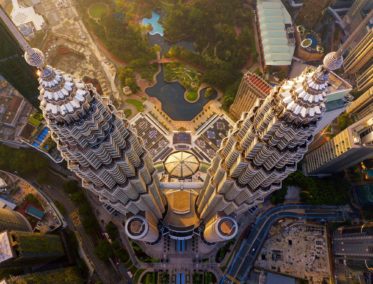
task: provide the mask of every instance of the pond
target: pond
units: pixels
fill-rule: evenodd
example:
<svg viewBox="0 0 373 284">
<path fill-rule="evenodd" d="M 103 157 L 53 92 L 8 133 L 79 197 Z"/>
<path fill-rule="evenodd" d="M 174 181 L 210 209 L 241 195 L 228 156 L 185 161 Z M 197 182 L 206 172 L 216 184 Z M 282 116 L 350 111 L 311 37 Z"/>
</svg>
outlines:
<svg viewBox="0 0 373 284">
<path fill-rule="evenodd" d="M 206 88 L 201 90 L 200 97 L 198 101 L 194 103 L 190 103 L 184 100 L 184 96 L 185 88 L 178 82 L 167 82 L 164 80 L 163 67 L 161 64 L 161 70 L 156 79 L 157 83 L 153 86 L 146 89 L 145 91 L 148 95 L 152 97 L 156 97 L 162 104 L 162 110 L 172 119 L 176 121 L 190 121 L 202 111 L 205 104 L 209 101 L 217 98 L 217 93 L 214 89 L 214 94 L 207 100 L 204 95 Z"/>
<path fill-rule="evenodd" d="M 152 17 L 150 18 L 145 18 L 141 21 L 142 25 L 146 25 L 150 24 L 152 28 L 152 29 L 149 33 L 150 35 L 154 35 L 158 34 L 163 37 L 164 33 L 164 31 L 163 27 L 159 22 L 160 18 L 160 14 L 156 13 L 158 12 L 153 11 L 152 13 Z"/>
<path fill-rule="evenodd" d="M 167 41 L 164 37 L 164 29 L 160 22 L 159 22 L 161 15 L 153 10 L 151 18 L 146 18 L 142 19 L 141 23 L 142 25 L 146 25 L 150 24 L 152 27 L 152 31 L 149 32 L 148 37 L 150 45 L 154 46 L 155 45 L 159 45 L 161 48 L 161 55 L 166 54 L 171 47 L 171 46 L 176 45 L 184 48 L 190 51 L 195 52 L 195 50 L 194 46 L 192 42 L 184 41 L 179 41 L 173 44 L 168 42 Z"/>
<path fill-rule="evenodd" d="M 155 85 L 145 90 L 145 91 L 149 96 L 156 97 L 162 104 L 162 110 L 172 119 L 178 121 L 190 121 L 202 111 L 204 106 L 208 101 L 217 98 L 217 93 L 215 90 L 213 95 L 208 100 L 204 96 L 206 89 L 201 90 L 199 100 L 196 102 L 191 104 L 184 99 L 185 88 L 178 82 L 167 82 L 164 80 L 163 67 L 161 64 L 161 71 L 157 76 Z M 172 44 L 165 40 L 163 27 L 160 23 L 160 14 L 154 11 L 153 10 L 151 18 L 144 18 L 141 22 L 142 25 L 146 25 L 150 24 L 153 30 L 149 32 L 149 41 L 150 45 L 159 45 L 161 48 L 161 56 L 164 54 L 174 45 L 180 46 L 193 52 L 195 51 L 193 43 L 186 41 L 180 41 Z"/>
</svg>

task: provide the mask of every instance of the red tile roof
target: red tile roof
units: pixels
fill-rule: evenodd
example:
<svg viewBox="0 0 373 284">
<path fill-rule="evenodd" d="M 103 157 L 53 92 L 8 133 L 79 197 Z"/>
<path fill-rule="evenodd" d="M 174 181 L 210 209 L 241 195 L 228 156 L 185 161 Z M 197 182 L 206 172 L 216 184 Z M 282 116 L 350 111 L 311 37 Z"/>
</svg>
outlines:
<svg viewBox="0 0 373 284">
<path fill-rule="evenodd" d="M 259 76 L 255 74 L 249 72 L 245 74 L 245 78 L 251 85 L 264 94 L 267 95 L 269 94 L 272 88 L 271 87 L 266 81 Z"/>
</svg>

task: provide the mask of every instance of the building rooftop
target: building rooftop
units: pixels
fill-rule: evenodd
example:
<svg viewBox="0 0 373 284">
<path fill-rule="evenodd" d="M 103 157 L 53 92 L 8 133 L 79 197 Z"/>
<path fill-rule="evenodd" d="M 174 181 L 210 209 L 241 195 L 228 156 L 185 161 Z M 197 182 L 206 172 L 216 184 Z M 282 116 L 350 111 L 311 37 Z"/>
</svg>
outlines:
<svg viewBox="0 0 373 284">
<path fill-rule="evenodd" d="M 216 154 L 220 147 L 222 141 L 228 134 L 229 130 L 231 126 L 230 122 L 223 116 L 219 116 L 206 126 L 208 126 L 202 131 L 200 135 L 195 142 L 199 149 L 207 156 L 212 159 Z"/>
<path fill-rule="evenodd" d="M 268 273 L 267 276 L 265 284 L 294 284 L 296 283 L 295 278 L 290 277 L 275 273 Z"/>
<path fill-rule="evenodd" d="M 26 214 L 30 215 L 30 216 L 34 217 L 39 220 L 42 220 L 45 214 L 44 212 L 30 205 L 26 208 Z"/>
<path fill-rule="evenodd" d="M 136 236 L 137 235 L 141 235 L 144 231 L 146 228 L 146 227 L 143 220 L 135 217 L 131 220 L 129 222 L 128 228 L 131 233 Z"/>
<path fill-rule="evenodd" d="M 262 93 L 268 95 L 270 92 L 272 88 L 271 87 L 264 79 L 254 73 L 248 72 L 244 75 L 245 80 L 251 84 L 251 86 L 252 86 Z"/>
<path fill-rule="evenodd" d="M 145 148 L 148 150 L 154 161 L 161 160 L 167 155 L 169 147 L 168 147 L 170 143 L 166 135 L 169 133 L 164 133 L 163 129 L 160 128 L 157 121 L 153 118 L 144 113 L 140 113 L 132 119 L 131 124 L 136 131 L 137 135 L 143 140 Z"/>
<path fill-rule="evenodd" d="M 294 30 L 291 18 L 285 7 L 280 0 L 259 0 L 257 3 L 257 12 L 262 46 L 265 65 L 278 66 L 291 65 L 292 59 L 295 49 L 295 45 Z"/>
<path fill-rule="evenodd" d="M 0 89 L 0 122 L 10 126 L 10 125 L 15 126 L 17 119 L 17 113 L 22 110 L 21 108 L 24 102 L 24 100 L 13 87 L 0 76 L 0 82 L 1 80 Z"/>
<path fill-rule="evenodd" d="M 4 232 L 0 233 L 0 263 L 10 259 L 13 258 L 13 254 L 12 247 L 11 248 L 9 237 L 7 232 Z"/>
<path fill-rule="evenodd" d="M 168 202 L 169 209 L 164 219 L 166 226 L 174 230 L 181 231 L 185 230 L 186 231 L 191 230 L 199 224 L 199 219 L 195 211 L 195 206 L 194 206 L 197 196 L 196 191 L 188 189 L 182 190 L 165 189 L 164 191 Z"/>
<path fill-rule="evenodd" d="M 44 24 L 44 20 L 42 16 L 36 13 L 33 7 L 21 7 L 18 2 L 17 0 L 12 0 L 13 8 L 12 12 L 11 13 L 11 17 L 13 21 L 17 27 L 25 25 L 32 23 L 34 27 L 37 31 L 41 30 Z"/>
</svg>

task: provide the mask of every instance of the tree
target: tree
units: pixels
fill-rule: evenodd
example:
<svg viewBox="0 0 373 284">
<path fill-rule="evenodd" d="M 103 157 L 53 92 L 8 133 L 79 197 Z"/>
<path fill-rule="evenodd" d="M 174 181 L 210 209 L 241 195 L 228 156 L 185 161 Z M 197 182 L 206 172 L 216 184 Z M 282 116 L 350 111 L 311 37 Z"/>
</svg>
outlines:
<svg viewBox="0 0 373 284">
<path fill-rule="evenodd" d="M 76 191 L 81 190 L 81 189 L 77 181 L 73 180 L 70 180 L 66 182 L 63 185 L 63 189 L 66 193 L 71 194 L 75 193 Z"/>
<path fill-rule="evenodd" d="M 108 234 L 112 240 L 114 240 L 118 239 L 119 235 L 119 232 L 117 227 L 114 223 L 110 222 L 105 226 L 105 229 Z"/>
<path fill-rule="evenodd" d="M 100 240 L 96 246 L 95 249 L 95 253 L 97 257 L 103 261 L 108 262 L 110 257 L 111 258 L 114 257 L 114 253 L 112 248 L 110 244 L 107 240 Z"/>
</svg>

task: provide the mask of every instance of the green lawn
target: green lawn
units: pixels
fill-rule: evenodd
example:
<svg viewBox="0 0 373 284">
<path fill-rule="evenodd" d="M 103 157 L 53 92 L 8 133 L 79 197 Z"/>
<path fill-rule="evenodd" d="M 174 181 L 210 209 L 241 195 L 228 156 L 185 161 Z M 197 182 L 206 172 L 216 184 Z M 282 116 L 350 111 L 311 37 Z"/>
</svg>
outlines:
<svg viewBox="0 0 373 284">
<path fill-rule="evenodd" d="M 109 10 L 108 6 L 104 3 L 94 3 L 88 8 L 88 12 L 91 17 L 97 19 L 101 19 L 102 17 L 103 16 L 109 12 Z"/>
<path fill-rule="evenodd" d="M 43 119 L 43 115 L 41 113 L 37 112 L 35 113 L 33 113 L 30 117 L 29 115 L 28 122 L 29 123 L 35 127 L 39 127 L 41 123 L 41 122 Z"/>
<path fill-rule="evenodd" d="M 127 103 L 132 105 L 136 107 L 135 108 L 138 110 L 136 111 L 143 112 L 144 110 L 144 106 L 142 102 L 138 100 L 134 99 L 127 99 L 126 101 Z"/>
</svg>

